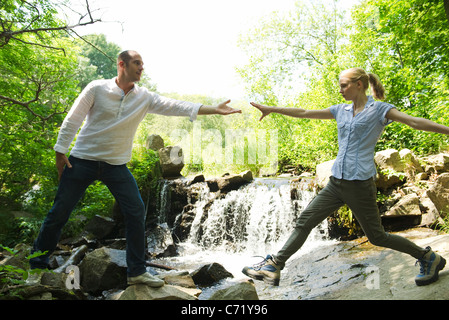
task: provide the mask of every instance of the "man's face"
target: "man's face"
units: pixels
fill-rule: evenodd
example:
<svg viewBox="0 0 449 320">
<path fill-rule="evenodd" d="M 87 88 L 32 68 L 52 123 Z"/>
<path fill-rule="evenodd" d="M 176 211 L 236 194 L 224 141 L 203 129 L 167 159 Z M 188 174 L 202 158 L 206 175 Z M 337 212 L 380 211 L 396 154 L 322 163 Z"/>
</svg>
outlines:
<svg viewBox="0 0 449 320">
<path fill-rule="evenodd" d="M 124 62 L 120 62 L 124 64 L 123 65 L 124 74 L 129 82 L 136 82 L 140 81 L 144 69 L 143 65 L 144 65 L 142 58 L 138 53 L 133 53 L 132 58 L 126 66 Z"/>
</svg>

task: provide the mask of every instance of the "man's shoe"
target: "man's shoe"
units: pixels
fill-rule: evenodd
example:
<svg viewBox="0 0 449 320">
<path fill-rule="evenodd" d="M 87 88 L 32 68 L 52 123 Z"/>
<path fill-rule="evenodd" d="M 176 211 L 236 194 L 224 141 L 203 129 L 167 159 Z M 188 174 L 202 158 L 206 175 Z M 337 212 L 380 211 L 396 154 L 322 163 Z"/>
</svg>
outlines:
<svg viewBox="0 0 449 320">
<path fill-rule="evenodd" d="M 427 252 L 422 258 L 417 260 L 416 264 L 420 264 L 420 273 L 416 276 L 415 281 L 416 285 L 420 286 L 427 285 L 434 282 L 438 280 L 439 276 L 439 271 L 445 267 L 446 261 L 444 258 L 432 251 L 430 247 L 427 247 Z"/>
<path fill-rule="evenodd" d="M 147 272 L 146 272 L 141 275 L 134 277 L 128 277 L 127 281 L 128 285 L 142 284 L 147 285 L 154 288 L 162 287 L 165 283 L 164 280 L 162 280 L 158 278 L 153 276 Z"/>
<path fill-rule="evenodd" d="M 249 277 L 256 280 L 262 280 L 266 283 L 271 284 L 269 285 L 279 286 L 280 278 L 280 272 L 281 268 L 274 260 L 272 256 L 268 255 L 263 261 L 250 267 L 244 267 L 242 272 Z"/>
</svg>

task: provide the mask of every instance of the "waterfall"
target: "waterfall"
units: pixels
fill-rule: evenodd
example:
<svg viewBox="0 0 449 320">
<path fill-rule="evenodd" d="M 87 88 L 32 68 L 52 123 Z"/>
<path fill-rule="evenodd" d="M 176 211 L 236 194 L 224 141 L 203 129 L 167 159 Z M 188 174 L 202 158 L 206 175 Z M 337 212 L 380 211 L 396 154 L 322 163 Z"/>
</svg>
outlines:
<svg viewBox="0 0 449 320">
<path fill-rule="evenodd" d="M 158 223 L 160 224 L 165 223 L 167 219 L 167 215 L 170 210 L 171 199 L 170 194 L 170 185 L 167 180 L 163 180 L 159 183 L 160 189 L 160 194 L 158 206 Z"/>
<path fill-rule="evenodd" d="M 242 266 L 251 265 L 260 261 L 259 256 L 276 253 L 290 236 L 297 218 L 316 194 L 308 181 L 295 182 L 284 178 L 256 178 L 253 182 L 223 195 L 219 193 L 210 191 L 207 182 L 202 182 L 191 184 L 185 180 L 181 182 L 182 187 L 178 184 L 176 190 L 187 188 L 187 203 L 181 211 L 177 202 L 179 194 L 170 196 L 170 186 L 173 182 L 166 181 L 162 183 L 158 211 L 160 223 L 168 222 L 173 232 L 183 219 L 190 223 L 190 228 L 186 232 L 184 240 L 177 244 L 177 256 L 164 258 L 160 258 L 160 263 L 192 271 L 206 263 L 217 262 L 221 264 L 236 277 L 246 278 L 241 272 Z M 330 243 L 327 236 L 327 223 L 325 219 L 318 227 L 314 229 L 301 249 L 295 256 L 307 253 L 314 248 Z M 186 216 L 186 207 L 189 211 Z M 169 221 L 174 221 L 172 226 Z M 175 213 L 176 219 L 172 218 Z"/>
<path fill-rule="evenodd" d="M 206 183 L 196 185 L 198 197 L 194 210 L 195 216 L 191 227 L 190 234 L 185 244 L 205 250 L 220 252 L 243 253 L 252 255 L 270 252 L 275 249 L 287 239 L 293 229 L 295 220 L 316 194 L 314 190 L 309 190 L 308 184 L 304 182 L 291 182 L 287 179 L 272 179 L 258 178 L 251 183 L 235 191 L 231 191 L 224 196 L 214 199 L 214 194 L 209 191 Z M 314 239 L 321 240 L 326 237 L 327 229 L 325 222 L 310 235 L 312 243 Z"/>
</svg>

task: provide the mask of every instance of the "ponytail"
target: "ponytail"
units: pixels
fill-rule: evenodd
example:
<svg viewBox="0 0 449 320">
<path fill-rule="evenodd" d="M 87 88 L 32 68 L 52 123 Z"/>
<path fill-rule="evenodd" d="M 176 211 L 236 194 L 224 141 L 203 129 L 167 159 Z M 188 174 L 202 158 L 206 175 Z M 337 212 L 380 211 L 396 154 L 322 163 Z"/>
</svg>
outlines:
<svg viewBox="0 0 449 320">
<path fill-rule="evenodd" d="M 377 75 L 370 73 L 368 73 L 369 81 L 371 88 L 372 93 L 375 99 L 380 100 L 384 100 L 385 98 L 385 90 Z"/>
</svg>

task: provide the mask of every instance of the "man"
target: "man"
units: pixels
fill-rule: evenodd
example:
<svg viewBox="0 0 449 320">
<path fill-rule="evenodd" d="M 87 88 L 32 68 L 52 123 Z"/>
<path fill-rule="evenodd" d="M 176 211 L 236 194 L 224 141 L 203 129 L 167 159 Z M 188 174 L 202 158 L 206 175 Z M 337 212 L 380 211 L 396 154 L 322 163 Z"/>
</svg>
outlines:
<svg viewBox="0 0 449 320">
<path fill-rule="evenodd" d="M 45 255 L 30 260 L 31 268 L 47 268 L 49 255 L 54 251 L 63 228 L 75 206 L 89 185 L 96 180 L 102 181 L 109 189 L 118 203 L 124 216 L 126 226 L 128 279 L 128 284 L 146 284 L 153 287 L 161 287 L 165 282 L 146 273 L 145 260 L 145 209 L 135 180 L 126 166 L 131 157 L 133 139 L 139 124 L 148 112 L 170 116 L 189 116 L 192 122 L 199 115 L 217 114 L 226 115 L 242 112 L 228 106 L 229 100 L 213 107 L 165 98 L 136 85 L 144 70 L 142 57 L 135 51 L 123 51 L 117 59 L 118 76 L 114 79 L 93 81 L 83 91 L 77 99 L 62 124 L 54 150 L 56 151 L 56 164 L 60 180 L 59 186 L 54 203 L 41 228 L 40 233 L 34 244 L 33 251 L 48 251 Z M 87 120 L 78 135 L 75 145 L 71 151 L 70 158 L 66 156 L 70 145 L 84 120 Z"/>
</svg>

